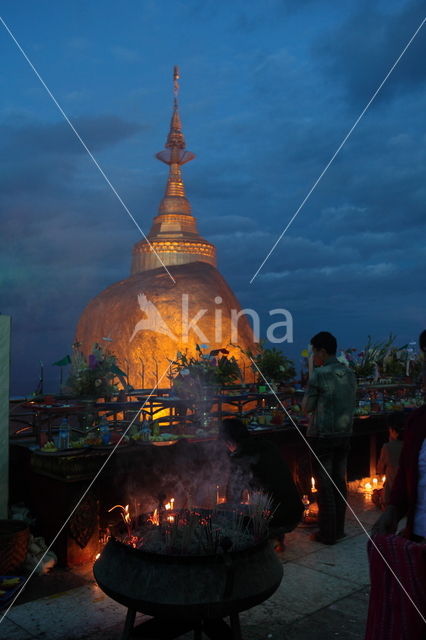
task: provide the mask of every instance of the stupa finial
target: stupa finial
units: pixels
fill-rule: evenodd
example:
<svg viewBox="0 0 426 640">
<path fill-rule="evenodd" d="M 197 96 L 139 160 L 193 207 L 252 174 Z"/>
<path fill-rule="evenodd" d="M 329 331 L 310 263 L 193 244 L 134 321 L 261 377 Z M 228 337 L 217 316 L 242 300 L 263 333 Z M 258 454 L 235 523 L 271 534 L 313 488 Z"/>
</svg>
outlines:
<svg viewBox="0 0 426 640">
<path fill-rule="evenodd" d="M 178 100 L 180 72 L 178 66 L 174 66 L 173 73 L 173 88 L 174 98 L 173 111 L 169 131 L 165 145 L 166 149 L 156 154 L 156 158 L 169 165 L 182 165 L 194 158 L 195 154 L 185 150 L 186 145 L 182 129 L 182 125 L 178 109 Z"/>
<path fill-rule="evenodd" d="M 180 73 L 179 68 L 176 64 L 174 67 L 173 75 L 174 87 L 174 93 L 175 103 L 177 107 L 177 100 L 179 92 L 179 85 Z"/>
</svg>

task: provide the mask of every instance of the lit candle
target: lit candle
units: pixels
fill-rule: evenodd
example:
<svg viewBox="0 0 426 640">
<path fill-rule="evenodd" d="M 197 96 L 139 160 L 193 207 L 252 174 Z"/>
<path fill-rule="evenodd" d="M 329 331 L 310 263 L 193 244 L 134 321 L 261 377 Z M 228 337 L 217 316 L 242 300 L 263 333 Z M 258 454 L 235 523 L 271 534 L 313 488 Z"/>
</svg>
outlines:
<svg viewBox="0 0 426 640">
<path fill-rule="evenodd" d="M 373 479 L 373 484 L 376 489 L 378 482 L 378 480 L 375 476 Z"/>
<path fill-rule="evenodd" d="M 174 506 L 174 503 L 175 499 L 173 498 L 171 498 L 169 502 L 165 504 L 165 509 L 168 510 L 173 510 Z"/>
<path fill-rule="evenodd" d="M 315 484 L 315 480 L 314 477 L 311 477 L 311 493 L 316 493 L 317 491 Z"/>
</svg>

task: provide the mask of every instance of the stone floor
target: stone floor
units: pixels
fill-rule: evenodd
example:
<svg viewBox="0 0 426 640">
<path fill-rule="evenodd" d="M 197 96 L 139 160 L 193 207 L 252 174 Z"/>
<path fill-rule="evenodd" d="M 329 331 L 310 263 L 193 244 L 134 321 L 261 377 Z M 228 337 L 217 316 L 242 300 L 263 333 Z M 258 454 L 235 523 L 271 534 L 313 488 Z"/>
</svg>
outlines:
<svg viewBox="0 0 426 640">
<path fill-rule="evenodd" d="M 348 537 L 331 547 L 310 540 L 311 528 L 299 527 L 286 537 L 287 548 L 280 556 L 283 563 L 284 575 L 281 585 L 274 595 L 261 605 L 240 614 L 243 640 L 329 640 L 334 637 L 349 640 L 363 640 L 368 603 L 369 578 L 366 550 L 367 535 L 353 515 L 348 511 L 346 531 Z M 82 586 L 75 586 L 75 571 L 73 576 L 74 582 L 64 579 L 62 590 L 60 574 L 44 576 L 46 584 L 56 579 L 55 593 L 46 596 L 41 588 L 38 595 L 32 585 L 28 585 L 30 601 L 24 602 L 24 595 L 7 614 L 0 624 L 0 639 L 8 640 L 120 640 L 126 609 L 108 598 L 93 581 L 90 566 L 78 572 L 77 581 Z M 379 514 L 369 500 L 361 495 L 350 497 L 350 503 L 367 532 Z M 192 640 L 192 633 L 186 633 L 181 640 Z M 145 620 L 141 613 L 135 623 Z"/>
</svg>

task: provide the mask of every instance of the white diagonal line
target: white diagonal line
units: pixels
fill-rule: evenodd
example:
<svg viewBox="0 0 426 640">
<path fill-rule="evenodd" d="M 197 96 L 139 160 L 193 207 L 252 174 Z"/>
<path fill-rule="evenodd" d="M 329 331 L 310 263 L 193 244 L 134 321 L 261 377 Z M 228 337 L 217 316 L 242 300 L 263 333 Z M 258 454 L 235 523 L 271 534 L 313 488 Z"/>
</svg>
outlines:
<svg viewBox="0 0 426 640">
<path fill-rule="evenodd" d="M 331 165 L 366 112 L 401 59 L 423 26 L 426 20 L 426 16 L 420 24 L 384 78 L 362 111 L 349 131 L 346 135 L 317 179 L 294 214 L 293 215 L 259 267 L 250 280 L 251 285 L 255 279 L 295 219 Z"/>
<path fill-rule="evenodd" d="M 71 518 L 82 502 L 90 490 L 97 479 L 104 469 L 131 427 L 143 410 L 146 404 L 150 399 L 169 370 L 168 366 L 154 387 L 150 392 L 145 401 L 125 430 L 118 441 L 109 454 L 87 487 L 74 507 L 41 557 L 14 597 L 7 609 L 1 614 L 0 621 L 0 626 L 15 602 L 24 589 L 46 555 L 50 550 L 68 523 Z"/>
<path fill-rule="evenodd" d="M 12 32 L 0 15 L 0 20 L 4 27 L 35 74 L 50 97 L 62 115 L 89 156 L 116 197 L 132 221 L 148 244 L 171 279 L 175 284 L 175 280 L 157 252 L 143 231 L 115 188 L 82 138 L 45 82 Z"/>
<path fill-rule="evenodd" d="M 360 520 L 352 507 L 343 495 L 339 488 L 336 484 L 303 434 L 279 398 L 267 379 L 265 377 L 260 369 L 254 359 L 250 357 L 250 359 L 264 381 L 267 385 L 277 401 L 309 449 L 311 453 L 317 461 L 342 499 L 346 504 L 348 508 L 382 559 L 397 582 L 413 606 L 419 614 L 422 620 L 426 623 L 426 619 L 405 588 L 389 564 Z"/>
</svg>

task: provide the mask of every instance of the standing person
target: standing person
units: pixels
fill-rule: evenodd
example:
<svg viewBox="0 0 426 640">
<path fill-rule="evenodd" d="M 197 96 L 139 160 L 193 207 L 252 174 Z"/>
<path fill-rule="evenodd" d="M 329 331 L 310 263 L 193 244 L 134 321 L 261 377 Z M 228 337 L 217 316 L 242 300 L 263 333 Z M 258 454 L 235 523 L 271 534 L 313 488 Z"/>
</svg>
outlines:
<svg viewBox="0 0 426 640">
<path fill-rule="evenodd" d="M 313 469 L 318 490 L 319 530 L 310 537 L 316 541 L 331 545 L 344 536 L 344 527 L 347 494 L 346 479 L 347 458 L 350 446 L 356 393 L 356 379 L 352 369 L 336 359 L 337 343 L 336 339 L 330 332 L 320 332 L 311 339 L 315 368 L 309 380 L 303 403 L 303 410 L 312 417 L 307 431 L 308 442 L 316 455 L 313 458 Z"/>
<path fill-rule="evenodd" d="M 370 542 L 368 546 L 370 567 L 371 587 L 365 640 L 423 640 L 426 636 L 426 439 L 426 403 L 411 413 L 406 424 L 398 471 L 390 495 L 389 504 L 372 528 L 374 547 Z M 420 348 L 426 361 L 426 330 L 419 337 Z M 399 535 L 395 535 L 399 521 L 406 516 L 406 525 Z M 402 591 L 401 584 L 403 585 L 410 598 Z"/>
<path fill-rule="evenodd" d="M 423 405 L 411 413 L 407 421 L 404 433 L 404 440 L 398 470 L 390 496 L 389 504 L 374 526 L 372 531 L 373 535 L 378 534 L 395 533 L 400 519 L 406 516 L 407 520 L 406 526 L 403 532 L 404 537 L 417 542 L 426 540 L 426 404 Z M 426 363 L 426 330 L 420 334 L 419 344 Z"/>
</svg>

